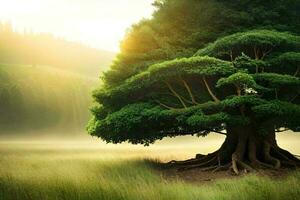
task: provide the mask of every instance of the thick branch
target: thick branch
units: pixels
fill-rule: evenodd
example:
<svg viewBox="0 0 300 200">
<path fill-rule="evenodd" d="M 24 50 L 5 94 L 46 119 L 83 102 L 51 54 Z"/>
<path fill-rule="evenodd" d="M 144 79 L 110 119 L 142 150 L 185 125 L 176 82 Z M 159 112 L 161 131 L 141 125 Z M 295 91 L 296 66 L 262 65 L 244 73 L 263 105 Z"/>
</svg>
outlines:
<svg viewBox="0 0 300 200">
<path fill-rule="evenodd" d="M 275 89 L 275 98 L 278 99 L 278 92 L 276 88 Z"/>
<path fill-rule="evenodd" d="M 297 96 L 298 97 L 300 93 L 298 93 L 288 102 L 293 102 L 296 98 L 297 100 Z"/>
<path fill-rule="evenodd" d="M 289 130 L 291 129 L 286 128 L 282 130 L 278 129 L 274 132 L 280 133 L 278 132 L 284 132 Z"/>
<path fill-rule="evenodd" d="M 297 76 L 300 71 L 300 66 L 298 66 L 296 72 L 294 74 L 295 78 Z"/>
<path fill-rule="evenodd" d="M 254 47 L 254 51 L 255 59 L 257 59 L 258 61 L 259 57 L 258 52 L 256 45 Z"/>
<path fill-rule="evenodd" d="M 191 104 L 195 104 L 193 102 L 185 98 L 184 96 L 180 95 L 179 95 L 185 102 Z M 175 95 L 171 92 L 168 92 L 164 93 L 158 93 L 164 95 L 169 95 L 173 97 Z"/>
<path fill-rule="evenodd" d="M 262 58 L 261 56 L 261 60 L 263 60 L 267 54 L 268 55 L 273 49 L 274 48 L 270 48 L 270 49 L 264 52 L 263 53 Z"/>
<path fill-rule="evenodd" d="M 235 84 L 237 91 L 237 95 L 240 96 L 242 95 L 242 92 L 240 86 L 236 85 Z"/>
<path fill-rule="evenodd" d="M 179 95 L 185 102 L 191 104 L 195 104 L 193 102 L 187 99 L 183 96 Z"/>
<path fill-rule="evenodd" d="M 179 102 L 180 101 L 184 108 L 188 108 L 187 107 L 184 101 L 181 97 L 173 88 L 166 80 L 165 82 L 169 89 L 174 95 L 174 96 L 178 98 Z"/>
<path fill-rule="evenodd" d="M 259 71 L 259 68 L 257 64 L 256 65 L 256 73 L 260 72 Z"/>
<path fill-rule="evenodd" d="M 188 84 L 184 79 L 183 80 L 181 76 L 180 79 L 184 85 L 189 94 L 190 97 L 193 104 L 198 104 L 196 101 L 194 96 L 191 90 L 191 89 Z"/>
<path fill-rule="evenodd" d="M 173 107 L 172 107 L 160 102 L 161 101 L 155 100 L 155 102 L 156 102 L 163 107 L 164 107 L 171 110 L 172 109 L 178 109 Z"/>
<path fill-rule="evenodd" d="M 207 82 L 205 77 L 202 78 L 202 79 L 205 85 L 207 90 L 212 98 L 215 102 L 220 102 L 220 100 L 215 96 L 210 88 L 209 84 Z"/>
<path fill-rule="evenodd" d="M 233 62 L 233 51 L 231 49 L 230 54 L 231 62 Z"/>
<path fill-rule="evenodd" d="M 208 131 L 220 134 L 224 135 L 228 135 L 225 133 L 220 131 L 212 130 L 208 130 Z"/>
<path fill-rule="evenodd" d="M 183 96 L 179 94 L 178 94 L 183 101 L 189 104 L 194 104 L 194 103 Z M 170 95 L 174 97 L 174 95 L 177 99 L 177 95 L 176 97 L 172 92 L 168 93 L 168 95 Z"/>
</svg>

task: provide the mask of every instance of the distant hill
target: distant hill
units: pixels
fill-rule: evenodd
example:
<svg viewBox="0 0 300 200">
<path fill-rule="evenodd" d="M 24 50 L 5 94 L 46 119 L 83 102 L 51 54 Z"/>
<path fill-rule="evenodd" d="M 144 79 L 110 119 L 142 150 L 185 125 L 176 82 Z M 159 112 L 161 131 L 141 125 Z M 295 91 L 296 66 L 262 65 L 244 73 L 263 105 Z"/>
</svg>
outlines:
<svg viewBox="0 0 300 200">
<path fill-rule="evenodd" d="M 82 74 L 95 77 L 99 76 L 100 72 L 107 69 L 115 56 L 115 53 L 107 51 L 95 49 L 76 42 L 70 42 L 63 39 L 57 38 L 50 34 L 36 34 L 29 32 L 20 33 L 13 30 L 12 26 L 9 24 L 0 23 L 0 63 L 5 64 L 14 64 L 38 66 L 49 66 Z"/>
<path fill-rule="evenodd" d="M 93 78 L 62 70 L 44 66 L 18 65 L 0 65 L 0 135 L 10 132 L 21 133 L 28 131 L 49 130 L 68 130 L 63 134 L 72 134 L 73 130 L 83 131 L 90 116 L 89 107 L 92 103 L 91 94 L 91 90 L 99 83 L 97 78 Z"/>
<path fill-rule="evenodd" d="M 28 132 L 34 132 L 42 135 L 48 132 L 55 133 L 62 133 L 61 137 L 70 135 L 74 136 L 75 132 L 83 132 L 90 117 L 89 107 L 92 105 L 91 91 L 100 82 L 98 78 L 102 71 L 107 69 L 115 56 L 116 53 L 94 49 L 78 43 L 72 42 L 57 38 L 49 34 L 35 34 L 28 32 L 21 33 L 14 31 L 11 25 L 0 23 L 0 137 L 4 135 L 18 136 L 23 135 Z"/>
</svg>

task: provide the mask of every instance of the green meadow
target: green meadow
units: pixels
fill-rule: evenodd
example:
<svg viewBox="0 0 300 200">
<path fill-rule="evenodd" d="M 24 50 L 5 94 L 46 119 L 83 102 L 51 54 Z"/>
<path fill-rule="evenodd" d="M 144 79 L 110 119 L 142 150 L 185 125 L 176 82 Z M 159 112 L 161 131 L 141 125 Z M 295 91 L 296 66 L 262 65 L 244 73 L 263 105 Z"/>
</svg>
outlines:
<svg viewBox="0 0 300 200">
<path fill-rule="evenodd" d="M 236 179 L 222 179 L 207 183 L 192 183 L 179 179 L 167 179 L 162 176 L 159 171 L 152 166 L 148 159 L 166 161 L 172 159 L 183 159 L 190 156 L 199 151 L 207 153 L 218 146 L 222 139 L 214 136 L 205 139 L 181 138 L 170 141 L 163 141 L 150 147 L 134 146 L 126 144 L 118 145 L 105 145 L 97 140 L 67 141 L 9 141 L 1 140 L 0 145 L 0 200 L 38 200 L 45 199 L 52 200 L 107 199 L 116 200 L 171 199 L 178 200 L 187 199 L 212 200 L 233 199 L 248 200 L 276 199 L 296 200 L 300 198 L 300 172 L 295 171 L 286 177 L 282 177 L 275 179 L 253 175 L 246 176 Z M 296 143 L 291 141 L 299 136 L 293 135 L 282 136 L 281 144 L 300 152 L 299 147 L 295 149 Z"/>
</svg>

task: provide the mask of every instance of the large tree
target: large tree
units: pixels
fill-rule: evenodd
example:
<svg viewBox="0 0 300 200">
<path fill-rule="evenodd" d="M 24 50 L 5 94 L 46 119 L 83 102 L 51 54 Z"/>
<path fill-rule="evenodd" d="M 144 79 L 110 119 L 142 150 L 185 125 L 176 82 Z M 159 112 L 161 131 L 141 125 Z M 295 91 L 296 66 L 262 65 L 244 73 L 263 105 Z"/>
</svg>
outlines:
<svg viewBox="0 0 300 200">
<path fill-rule="evenodd" d="M 256 29 L 236 33 L 221 37 L 197 51 L 194 55 L 184 58 L 178 58 L 149 65 L 140 70 L 136 70 L 132 75 L 124 80 L 120 79 L 116 84 L 110 84 L 108 80 L 103 87 L 95 91 L 94 98 L 99 104 L 92 109 L 94 116 L 87 129 L 91 135 L 98 136 L 108 142 L 118 143 L 126 141 L 136 144 L 141 143 L 147 145 L 165 137 L 172 137 L 182 135 L 192 135 L 205 136 L 211 132 L 215 132 L 226 135 L 226 139 L 220 149 L 206 156 L 199 154 L 194 158 L 186 161 L 174 161 L 172 164 L 181 166 L 185 169 L 200 167 L 207 167 L 217 170 L 232 167 L 233 171 L 238 175 L 241 168 L 252 170 L 259 167 L 278 168 L 282 166 L 299 166 L 300 161 L 289 152 L 280 148 L 277 144 L 274 133 L 289 129 L 293 131 L 300 130 L 300 78 L 300 38 L 296 32 L 290 33 L 276 30 Z M 160 6 L 164 9 L 164 3 L 158 2 Z M 235 6 L 243 5 L 243 0 Z M 122 67 L 117 70 L 122 73 Z M 175 2 L 171 0 L 163 2 Z"/>
<path fill-rule="evenodd" d="M 214 42 L 217 38 L 238 32 L 255 29 L 274 29 L 280 31 L 288 31 L 300 34 L 300 0 L 235 0 L 156 0 L 154 4 L 156 8 L 152 18 L 143 20 L 131 27 L 121 44 L 121 52 L 117 57 L 110 70 L 105 74 L 104 79 L 108 86 L 115 86 L 120 84 L 129 77 L 146 69 L 152 64 L 180 57 L 188 57 L 193 55 L 198 49 L 203 48 L 208 42 Z"/>
</svg>

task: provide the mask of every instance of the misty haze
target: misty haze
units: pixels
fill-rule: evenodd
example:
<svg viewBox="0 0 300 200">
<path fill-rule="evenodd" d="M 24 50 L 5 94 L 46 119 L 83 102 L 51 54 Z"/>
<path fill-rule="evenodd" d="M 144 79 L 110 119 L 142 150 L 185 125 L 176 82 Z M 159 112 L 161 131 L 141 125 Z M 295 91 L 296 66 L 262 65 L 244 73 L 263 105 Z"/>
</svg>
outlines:
<svg viewBox="0 0 300 200">
<path fill-rule="evenodd" d="M 103 0 L 99 1 L 55 0 L 0 1 L 0 200 L 81 199 L 139 200 L 144 199 L 187 199 L 228 200 L 232 199 L 283 200 L 298 200 L 300 193 L 300 78 L 300 0 L 272 1 L 166 0 Z"/>
</svg>

